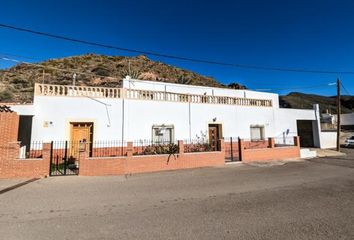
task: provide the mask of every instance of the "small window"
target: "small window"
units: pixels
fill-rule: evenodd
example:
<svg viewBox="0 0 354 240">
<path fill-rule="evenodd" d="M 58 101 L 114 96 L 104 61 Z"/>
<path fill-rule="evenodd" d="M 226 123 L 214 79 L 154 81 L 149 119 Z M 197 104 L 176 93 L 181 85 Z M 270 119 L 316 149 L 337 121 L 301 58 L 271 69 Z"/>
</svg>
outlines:
<svg viewBox="0 0 354 240">
<path fill-rule="evenodd" d="M 251 141 L 255 141 L 264 140 L 264 126 L 254 125 L 256 126 L 251 126 L 250 131 L 251 129 Z"/>
<path fill-rule="evenodd" d="M 172 143 L 174 138 L 174 126 L 172 125 L 153 125 L 152 130 L 152 141 L 155 143 Z"/>
</svg>

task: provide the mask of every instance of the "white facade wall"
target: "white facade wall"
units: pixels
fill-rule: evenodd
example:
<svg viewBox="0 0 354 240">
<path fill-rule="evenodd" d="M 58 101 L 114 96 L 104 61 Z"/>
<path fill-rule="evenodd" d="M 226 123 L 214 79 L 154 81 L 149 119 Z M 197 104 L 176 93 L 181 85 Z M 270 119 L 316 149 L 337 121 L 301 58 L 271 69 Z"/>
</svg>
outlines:
<svg viewBox="0 0 354 240">
<path fill-rule="evenodd" d="M 20 105 L 15 105 L 11 106 L 11 109 L 14 110 L 21 115 L 34 115 L 34 105 L 22 105 L 18 104 Z"/>
<path fill-rule="evenodd" d="M 335 148 L 336 146 L 337 133 L 335 132 L 321 132 L 320 135 L 321 147 L 322 149 Z"/>
<path fill-rule="evenodd" d="M 314 120 L 315 115 L 313 110 L 304 110 L 282 109 L 272 107 L 237 106 L 233 105 L 188 103 L 123 99 L 98 98 L 94 99 L 82 97 L 68 97 L 36 96 L 33 108 L 32 140 L 41 140 L 45 141 L 70 139 L 70 122 L 94 122 L 94 140 L 123 140 L 152 139 L 152 125 L 174 125 L 175 139 L 184 139 L 200 137 L 208 132 L 208 124 L 222 124 L 223 137 L 238 137 L 250 139 L 250 125 L 263 125 L 265 129 L 265 137 L 280 137 L 289 129 L 289 136 L 297 135 L 296 119 Z M 13 107 L 20 114 L 29 112 Z M 108 104 L 107 108 L 103 103 Z"/>
<path fill-rule="evenodd" d="M 276 114 L 275 123 L 275 133 L 274 137 L 282 137 L 284 132 L 290 131 L 289 132 L 288 136 L 296 136 L 298 135 L 297 130 L 297 120 L 310 120 L 315 121 L 316 119 L 316 111 L 314 110 L 292 109 L 280 108 L 275 110 Z"/>
<path fill-rule="evenodd" d="M 350 113 L 348 114 L 341 114 L 341 125 L 354 125 L 354 113 Z"/>
<path fill-rule="evenodd" d="M 125 79 L 122 86 L 127 89 L 134 89 L 173 92 L 177 93 L 222 96 L 262 99 L 272 99 L 273 107 L 247 106 L 220 104 L 192 103 L 113 98 L 100 98 L 57 96 L 44 96 L 36 95 L 32 106 L 15 105 L 12 108 L 21 115 L 33 115 L 32 134 L 32 140 L 48 141 L 59 140 L 70 140 L 70 122 L 94 122 L 93 140 L 121 140 L 130 141 L 142 139 L 152 140 L 152 125 L 174 125 L 174 139 L 194 139 L 208 134 L 208 124 L 222 124 L 222 137 L 238 137 L 250 140 L 250 125 L 264 125 L 265 137 L 297 136 L 297 120 L 311 120 L 315 125 L 319 122 L 318 109 L 310 110 L 286 109 L 279 108 L 278 94 L 257 92 L 245 90 L 237 90 L 157 82 Z M 320 138 L 318 133 L 318 143 L 320 147 Z"/>
</svg>

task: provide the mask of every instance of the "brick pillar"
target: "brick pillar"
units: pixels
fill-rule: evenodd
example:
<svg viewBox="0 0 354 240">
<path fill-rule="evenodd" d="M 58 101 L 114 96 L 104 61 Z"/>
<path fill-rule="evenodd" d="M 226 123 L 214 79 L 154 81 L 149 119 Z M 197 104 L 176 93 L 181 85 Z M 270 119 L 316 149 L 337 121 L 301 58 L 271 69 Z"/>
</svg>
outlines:
<svg viewBox="0 0 354 240">
<path fill-rule="evenodd" d="M 125 159 L 125 166 L 124 173 L 127 174 L 131 174 L 131 170 L 129 164 L 130 166 L 130 162 L 133 158 L 133 150 L 134 152 L 133 142 L 127 142 L 127 147 L 126 149 L 127 155 Z"/>
<path fill-rule="evenodd" d="M 296 146 L 300 148 L 300 137 L 299 136 L 295 136 L 294 139 L 294 146 Z"/>
<path fill-rule="evenodd" d="M 178 154 L 184 154 L 184 145 L 183 140 L 178 140 Z"/>
<path fill-rule="evenodd" d="M 79 153 L 79 176 L 88 176 L 90 171 L 90 166 L 88 158 L 87 153 L 86 151 L 82 151 L 80 152 Z M 89 143 L 87 143 L 86 142 L 84 150 L 85 149 L 87 148 Z"/>
<path fill-rule="evenodd" d="M 226 155 L 225 150 L 225 144 L 223 139 L 219 139 L 218 141 L 219 149 L 223 156 L 224 159 L 225 157 L 225 153 Z"/>
<path fill-rule="evenodd" d="M 0 174 L 0 178 L 11 178 L 16 177 L 16 170 L 14 163 L 15 160 L 18 159 L 19 155 L 19 149 L 20 147 L 18 142 L 11 142 L 7 144 L 2 146 L 2 152 L 1 150 L 2 155 L 1 162 L 2 162 L 0 166 L 1 168 Z"/>
<path fill-rule="evenodd" d="M 17 141 L 19 124 L 19 115 L 16 114 L 18 113 L 12 112 L 0 112 L 0 145 L 7 145 L 8 143 Z"/>
<path fill-rule="evenodd" d="M 50 175 L 51 167 L 50 157 L 51 153 L 51 143 L 43 143 L 42 155 L 42 159 L 43 163 L 42 164 L 42 168 L 41 172 L 42 172 L 44 176 L 48 176 Z"/>
<path fill-rule="evenodd" d="M 244 140 L 239 138 L 238 139 L 239 156 L 239 160 L 241 161 L 243 160 L 244 150 Z"/>
<path fill-rule="evenodd" d="M 132 158 L 133 154 L 133 142 L 127 142 L 127 158 Z"/>
<path fill-rule="evenodd" d="M 274 138 L 268 138 L 268 147 L 270 148 L 274 148 L 275 146 L 275 142 Z"/>
<path fill-rule="evenodd" d="M 20 143 L 18 142 L 10 142 L 8 145 L 8 149 L 7 160 L 11 160 L 11 161 L 19 158 L 20 148 Z"/>
<path fill-rule="evenodd" d="M 225 144 L 223 139 L 219 139 L 218 141 L 219 149 L 220 151 L 225 152 Z"/>
</svg>

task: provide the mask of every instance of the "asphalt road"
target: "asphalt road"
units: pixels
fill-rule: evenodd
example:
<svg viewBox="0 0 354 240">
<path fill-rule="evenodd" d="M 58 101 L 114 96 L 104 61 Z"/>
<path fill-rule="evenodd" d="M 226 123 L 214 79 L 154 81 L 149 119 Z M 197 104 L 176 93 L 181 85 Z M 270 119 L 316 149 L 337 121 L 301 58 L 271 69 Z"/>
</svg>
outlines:
<svg viewBox="0 0 354 240">
<path fill-rule="evenodd" d="M 354 239 L 354 148 L 347 157 L 327 159 L 315 159 L 308 161 L 269 165 L 230 165 L 220 168 L 211 168 L 136 175 L 124 177 L 55 177 L 39 180 L 0 195 L 0 238 L 8 240 L 15 239 L 190 239 L 345 239 Z"/>
</svg>

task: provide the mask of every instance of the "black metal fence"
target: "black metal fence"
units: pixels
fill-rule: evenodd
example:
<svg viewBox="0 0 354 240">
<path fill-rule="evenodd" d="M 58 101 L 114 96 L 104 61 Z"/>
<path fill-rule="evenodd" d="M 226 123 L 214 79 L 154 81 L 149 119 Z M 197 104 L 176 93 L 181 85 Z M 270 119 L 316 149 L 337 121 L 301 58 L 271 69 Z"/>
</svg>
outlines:
<svg viewBox="0 0 354 240">
<path fill-rule="evenodd" d="M 118 140 L 97 140 L 92 143 L 92 152 L 91 156 L 94 157 L 113 157 L 126 156 L 127 154 L 127 145 L 126 141 Z"/>
<path fill-rule="evenodd" d="M 276 147 L 283 147 L 294 146 L 295 144 L 294 137 L 290 137 L 286 136 L 287 137 L 283 136 L 285 137 L 278 137 L 274 138 L 275 146 Z"/>
<path fill-rule="evenodd" d="M 225 156 L 225 161 L 227 162 L 240 161 L 239 142 L 239 141 L 238 137 L 227 137 L 225 138 L 224 138 Z"/>
<path fill-rule="evenodd" d="M 268 139 L 255 139 L 243 138 L 244 149 L 259 149 L 270 148 Z"/>
<path fill-rule="evenodd" d="M 141 140 L 135 140 L 137 141 L 133 141 L 133 155 L 147 155 L 168 154 L 173 154 L 178 153 L 178 148 L 177 141 L 161 141 Z"/>
<path fill-rule="evenodd" d="M 91 154 L 92 148 L 89 143 L 78 141 L 51 141 L 50 158 L 50 176 L 69 175 L 78 175 L 79 171 L 79 167 L 80 153 L 85 152 L 89 155 Z"/>
<path fill-rule="evenodd" d="M 183 140 L 184 146 L 184 151 L 185 153 L 200 152 L 207 152 L 216 151 L 217 149 L 217 147 L 212 145 L 211 144 L 207 139 L 185 139 L 187 140 Z"/>
<path fill-rule="evenodd" d="M 42 152 L 43 150 L 43 142 L 41 141 L 33 141 L 26 145 L 20 145 L 20 149 L 19 158 L 22 159 L 31 159 L 42 158 L 43 154 Z"/>
</svg>

